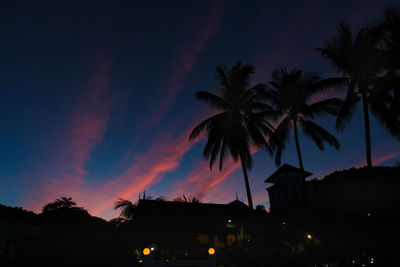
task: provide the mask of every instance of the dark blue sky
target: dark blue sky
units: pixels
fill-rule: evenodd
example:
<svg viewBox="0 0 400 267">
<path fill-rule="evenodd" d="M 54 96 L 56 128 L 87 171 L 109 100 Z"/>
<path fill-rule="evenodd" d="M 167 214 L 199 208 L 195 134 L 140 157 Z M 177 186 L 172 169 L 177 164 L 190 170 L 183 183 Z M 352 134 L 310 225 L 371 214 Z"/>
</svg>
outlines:
<svg viewBox="0 0 400 267">
<path fill-rule="evenodd" d="M 357 28 L 380 17 L 385 6 L 397 1 L 333 1 L 171 1 L 90 1 L 8 2 L 0 7 L 0 203 L 39 211 L 46 203 L 62 196 L 70 196 L 95 215 L 110 218 L 116 215 L 111 206 L 118 196 L 135 201 L 141 191 L 171 199 L 182 193 L 200 196 L 204 201 L 225 203 L 234 199 L 236 191 L 240 200 L 245 200 L 244 184 L 240 168 L 227 159 L 223 172 L 209 171 L 208 164 L 201 156 L 204 139 L 193 144 L 187 141 L 191 128 L 210 114 L 208 108 L 194 99 L 193 94 L 200 90 L 215 92 L 215 65 L 230 66 L 239 60 L 256 67 L 253 83 L 269 81 L 273 69 L 285 66 L 289 68 L 299 67 L 307 71 L 320 71 L 324 77 L 336 75 L 327 62 L 312 49 L 323 45 L 323 41 L 335 35 L 339 21 L 345 21 Z M 341 144 L 340 152 L 329 147 L 323 153 L 310 141 L 300 136 L 305 168 L 320 178 L 334 170 L 365 165 L 364 137 L 362 116 L 359 108 L 352 121 L 343 133 L 336 133 L 333 128 L 334 118 L 323 118 L 318 122 L 336 135 Z M 376 165 L 391 165 L 400 158 L 399 144 L 372 118 L 372 157 Z M 268 206 L 268 198 L 263 181 L 276 169 L 272 160 L 262 151 L 254 154 L 254 166 L 249 175 L 255 202 Z M 294 144 L 290 141 L 281 161 L 298 166 Z M 326 97 L 336 95 L 328 92 Z"/>
</svg>

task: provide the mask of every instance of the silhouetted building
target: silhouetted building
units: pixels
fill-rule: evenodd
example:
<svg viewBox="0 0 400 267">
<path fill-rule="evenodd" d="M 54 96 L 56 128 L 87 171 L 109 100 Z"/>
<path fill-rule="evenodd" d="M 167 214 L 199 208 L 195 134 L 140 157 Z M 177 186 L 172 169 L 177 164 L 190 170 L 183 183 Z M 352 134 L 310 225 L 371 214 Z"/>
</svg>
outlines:
<svg viewBox="0 0 400 267">
<path fill-rule="evenodd" d="M 157 251 L 153 254 L 160 260 L 168 261 L 192 259 L 205 259 L 209 256 L 207 252 L 209 248 L 214 248 L 216 252 L 214 257 L 218 260 L 222 260 L 226 263 L 238 256 L 237 251 L 242 251 L 250 242 L 256 236 L 252 233 L 263 226 L 255 227 L 256 221 L 251 217 L 253 213 L 242 201 L 236 200 L 226 204 L 197 203 L 149 200 L 139 200 L 137 211 L 133 220 L 136 229 L 140 229 L 138 234 L 142 247 L 157 247 Z"/>
<path fill-rule="evenodd" d="M 284 164 L 270 176 L 265 181 L 265 183 L 272 183 L 273 185 L 267 188 L 270 202 L 270 211 L 273 213 L 279 213 L 288 212 L 302 208 L 310 208 L 316 206 L 316 193 L 314 184 L 311 182 L 305 181 L 306 178 L 312 175 L 312 173 L 308 172 L 287 164 Z"/>
</svg>

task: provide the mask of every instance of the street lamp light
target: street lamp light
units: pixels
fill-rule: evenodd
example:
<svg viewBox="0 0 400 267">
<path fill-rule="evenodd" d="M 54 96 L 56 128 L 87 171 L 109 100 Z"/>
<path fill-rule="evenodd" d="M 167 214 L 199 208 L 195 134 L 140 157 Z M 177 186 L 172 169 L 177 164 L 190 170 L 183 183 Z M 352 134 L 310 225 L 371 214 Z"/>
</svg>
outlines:
<svg viewBox="0 0 400 267">
<path fill-rule="evenodd" d="M 215 253 L 215 249 L 213 248 L 209 248 L 208 251 L 209 256 L 210 255 L 214 255 Z"/>
<path fill-rule="evenodd" d="M 149 255 L 150 253 L 150 249 L 148 248 L 144 248 L 143 251 L 143 255 Z"/>
</svg>

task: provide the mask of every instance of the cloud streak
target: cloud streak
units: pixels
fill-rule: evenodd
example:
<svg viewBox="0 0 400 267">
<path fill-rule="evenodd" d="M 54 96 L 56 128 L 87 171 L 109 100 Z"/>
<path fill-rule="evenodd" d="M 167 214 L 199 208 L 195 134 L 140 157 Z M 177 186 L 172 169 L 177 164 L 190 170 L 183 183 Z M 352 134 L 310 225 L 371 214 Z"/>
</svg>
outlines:
<svg viewBox="0 0 400 267">
<path fill-rule="evenodd" d="M 103 139 L 114 104 L 110 92 L 110 84 L 111 78 L 109 74 L 111 61 L 107 59 L 98 65 L 94 75 L 83 89 L 83 93 L 79 95 L 79 99 L 69 115 L 62 132 L 53 140 L 49 151 L 45 152 L 46 156 L 46 160 L 36 161 L 38 172 L 28 176 L 35 177 L 35 184 L 29 179 L 28 181 L 35 190 L 26 190 L 28 206 L 38 212 L 44 203 L 51 201 L 60 196 L 61 191 L 65 193 L 69 192 L 74 196 L 79 195 L 79 190 L 85 183 L 84 177 L 87 173 L 85 169 L 85 165 L 90 158 L 92 151 Z M 25 175 L 25 180 L 27 180 L 28 175 Z"/>
<path fill-rule="evenodd" d="M 163 87 L 166 89 L 166 93 L 163 97 L 161 104 L 156 111 L 153 111 L 154 116 L 152 120 L 153 124 L 159 122 L 163 113 L 168 110 L 177 93 L 185 86 L 185 78 L 193 69 L 201 53 L 206 45 L 215 34 L 219 26 L 222 15 L 222 8 L 221 3 L 215 2 L 211 7 L 210 11 L 203 28 L 199 31 L 194 31 L 199 33 L 193 37 L 189 37 L 190 41 L 183 47 L 180 56 L 176 59 L 174 59 L 175 64 L 171 67 L 171 74 Z"/>
<path fill-rule="evenodd" d="M 135 160 L 130 167 L 125 170 L 121 175 L 98 190 L 100 195 L 107 194 L 107 192 L 114 192 L 110 196 L 99 203 L 97 203 L 95 208 L 92 209 L 93 214 L 97 215 L 112 207 L 116 198 L 119 197 L 130 199 L 160 180 L 165 173 L 174 171 L 180 166 L 180 162 L 183 156 L 189 151 L 193 144 L 188 141 L 189 131 L 191 127 L 175 138 L 174 137 L 167 135 L 163 137 L 158 137 L 157 139 L 144 155 L 142 155 Z"/>
</svg>

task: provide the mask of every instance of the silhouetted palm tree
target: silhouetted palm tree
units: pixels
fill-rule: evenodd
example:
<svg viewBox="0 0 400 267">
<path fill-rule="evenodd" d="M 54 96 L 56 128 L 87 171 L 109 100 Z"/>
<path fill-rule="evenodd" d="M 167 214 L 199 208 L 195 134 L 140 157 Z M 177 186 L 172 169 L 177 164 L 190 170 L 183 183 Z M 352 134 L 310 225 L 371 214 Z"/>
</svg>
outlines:
<svg viewBox="0 0 400 267">
<path fill-rule="evenodd" d="M 336 37 L 331 40 L 325 42 L 323 48 L 316 48 L 323 57 L 329 60 L 334 69 L 340 72 L 342 76 L 347 78 L 347 86 L 348 84 L 347 96 L 345 100 L 336 122 L 336 129 L 343 130 L 347 122 L 351 120 L 355 105 L 361 98 L 362 102 L 364 119 L 366 144 L 366 148 L 367 166 L 372 167 L 369 110 L 369 103 L 373 100 L 371 93 L 376 96 L 382 94 L 382 90 L 377 87 L 377 84 L 382 84 L 382 79 L 386 75 L 382 74 L 387 67 L 384 63 L 386 56 L 385 51 L 380 48 L 383 36 L 383 30 L 379 27 L 362 28 L 354 35 L 349 25 L 341 23 Z M 380 110 L 378 103 L 375 107 L 374 113 Z M 389 122 L 384 126 L 393 125 L 393 122 Z M 378 116 L 378 118 L 385 120 L 387 118 Z"/>
<path fill-rule="evenodd" d="M 137 204 L 130 201 L 126 199 L 122 198 L 118 198 L 116 202 L 115 201 L 114 209 L 117 210 L 121 210 L 120 217 L 125 218 L 123 219 L 129 220 L 133 219 L 137 209 Z"/>
<path fill-rule="evenodd" d="M 196 197 L 192 196 L 187 196 L 184 194 L 174 199 L 173 201 L 178 202 L 195 203 L 201 203 L 200 199 Z"/>
<path fill-rule="evenodd" d="M 383 35 L 384 44 L 385 48 L 389 51 L 390 55 L 389 60 L 390 66 L 399 69 L 400 67 L 400 59 L 399 61 L 400 55 L 400 8 L 391 6 L 384 9 L 384 19 L 381 25 L 384 31 L 384 37 Z"/>
<path fill-rule="evenodd" d="M 398 126 L 400 123 L 400 76 L 399 78 L 400 63 L 400 8 L 389 6 L 384 10 L 384 19 L 381 24 L 381 26 L 384 32 L 384 40 L 383 45 L 388 53 L 387 61 L 390 72 L 389 79 L 386 79 L 384 89 L 381 93 L 384 96 L 379 99 L 386 105 L 382 108 L 376 110 L 379 111 L 388 111 L 386 116 L 384 116 L 389 118 L 385 120 L 379 119 L 385 124 L 387 124 L 386 128 L 396 125 L 396 123 L 386 123 L 394 118 Z M 400 125 L 396 128 L 392 129 L 388 129 L 389 132 L 400 140 Z M 380 118 L 379 114 L 377 114 Z"/>
<path fill-rule="evenodd" d="M 279 121 L 275 131 L 269 139 L 270 146 L 274 148 L 275 154 L 275 162 L 278 167 L 281 163 L 281 156 L 289 137 L 291 131 L 293 129 L 300 169 L 304 170 L 300 146 L 298 136 L 298 126 L 300 126 L 306 136 L 311 137 L 320 150 L 324 150 L 324 144 L 325 142 L 339 150 L 339 144 L 334 136 L 313 121 L 319 116 L 326 114 L 338 115 L 342 102 L 339 98 L 332 98 L 308 104 L 308 102 L 316 93 L 333 86 L 343 85 L 344 79 L 338 78 L 333 78 L 322 80 L 318 73 L 303 73 L 300 69 L 294 69 L 289 73 L 285 67 L 279 70 L 275 70 L 272 75 L 272 79 L 269 83 L 272 87 L 265 92 L 266 96 L 271 102 L 280 116 Z"/>
<path fill-rule="evenodd" d="M 145 200 L 150 200 L 161 201 L 165 201 L 165 197 L 164 196 L 154 197 L 150 195 L 147 194 L 146 196 L 146 192 L 144 191 L 142 196 L 141 197 L 139 193 L 139 201 L 140 199 Z"/>
<path fill-rule="evenodd" d="M 247 65 L 243 65 L 239 61 L 229 70 L 225 70 L 223 67 L 217 66 L 218 94 L 214 94 L 204 91 L 200 91 L 195 94 L 196 98 L 207 103 L 211 109 L 215 110 L 217 113 L 202 122 L 194 128 L 189 138 L 191 140 L 196 139 L 205 129 L 208 134 L 208 139 L 203 151 L 204 158 L 210 159 L 210 170 L 219 155 L 219 169 L 222 169 L 223 163 L 227 156 L 230 154 L 235 162 L 240 160 L 244 177 L 249 207 L 253 209 L 253 203 L 248 179 L 247 170 L 251 168 L 252 164 L 252 156 L 250 150 L 251 145 L 261 148 L 270 149 L 264 136 L 270 134 L 273 128 L 266 120 L 265 115 L 270 109 L 268 105 L 259 101 L 259 91 L 264 89 L 264 85 L 258 84 L 253 87 L 250 86 L 250 76 L 254 71 L 254 67 Z"/>
<path fill-rule="evenodd" d="M 136 213 L 139 201 L 140 200 L 146 200 L 163 201 L 166 199 L 165 198 L 161 196 L 156 198 L 150 195 L 146 195 L 145 190 L 141 198 L 139 194 L 139 199 L 137 202 L 133 203 L 132 201 L 122 198 L 118 198 L 114 205 L 114 209 L 117 210 L 121 210 L 120 217 L 126 220 L 130 220 L 134 218 L 134 216 Z"/>
</svg>

